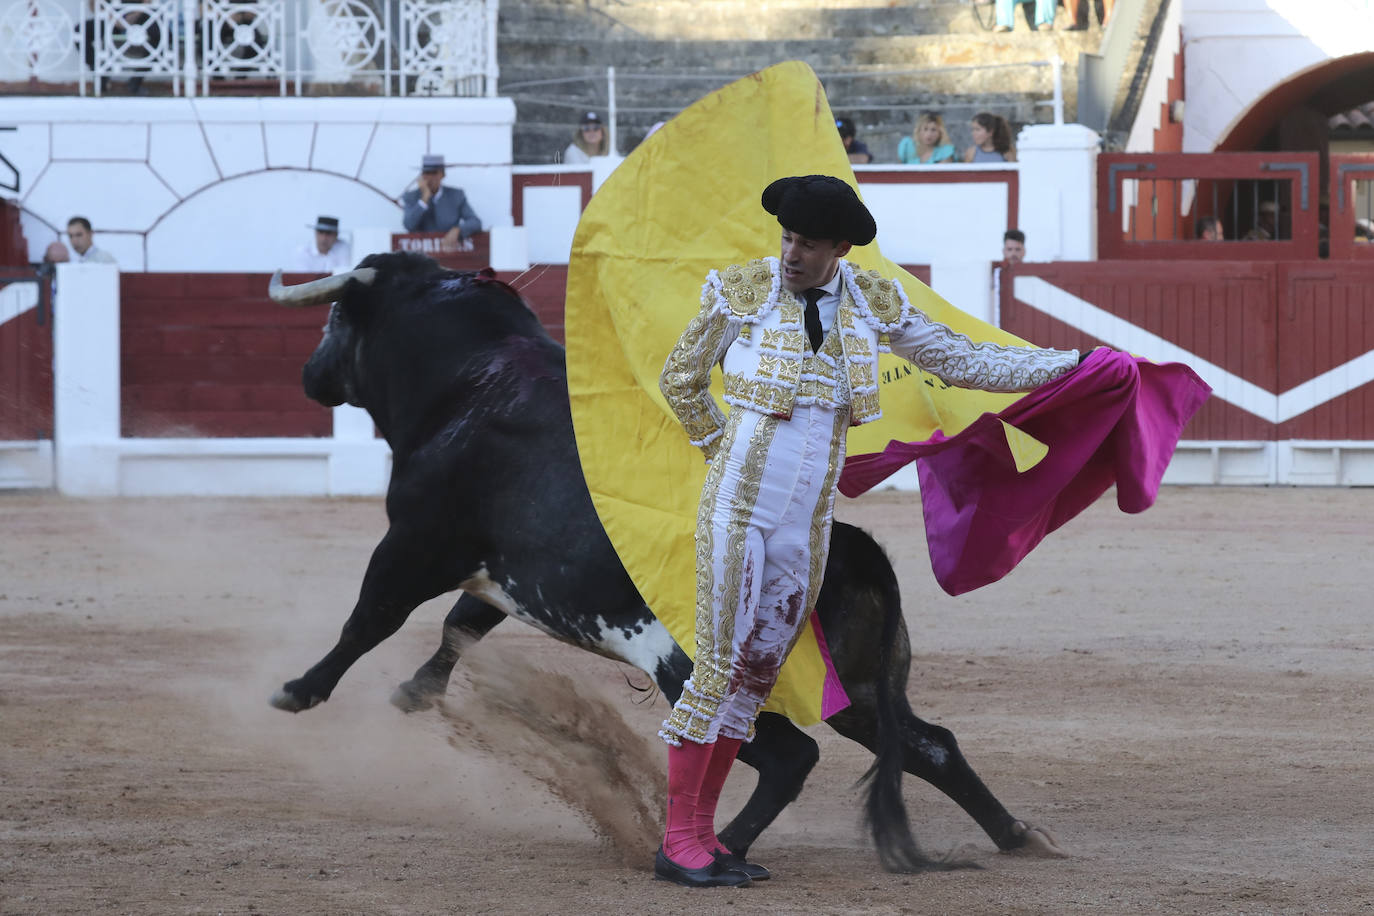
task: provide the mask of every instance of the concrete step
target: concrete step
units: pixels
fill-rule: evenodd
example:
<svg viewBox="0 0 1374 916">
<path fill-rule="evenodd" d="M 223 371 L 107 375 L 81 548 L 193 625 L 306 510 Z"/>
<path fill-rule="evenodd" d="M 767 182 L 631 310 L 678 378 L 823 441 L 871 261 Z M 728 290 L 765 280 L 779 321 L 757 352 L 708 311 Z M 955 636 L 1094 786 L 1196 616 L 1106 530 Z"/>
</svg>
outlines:
<svg viewBox="0 0 1374 916">
<path fill-rule="evenodd" d="M 732 39 L 744 36 L 761 40 L 818 37 L 845 38 L 944 33 L 977 27 L 966 0 L 921 0 L 917 2 L 816 2 L 755 2 L 751 0 L 668 0 L 664 2 L 598 2 L 573 4 L 545 1 L 502 5 L 502 32 L 533 37 L 577 38 L 598 35 L 613 39 Z"/>
</svg>

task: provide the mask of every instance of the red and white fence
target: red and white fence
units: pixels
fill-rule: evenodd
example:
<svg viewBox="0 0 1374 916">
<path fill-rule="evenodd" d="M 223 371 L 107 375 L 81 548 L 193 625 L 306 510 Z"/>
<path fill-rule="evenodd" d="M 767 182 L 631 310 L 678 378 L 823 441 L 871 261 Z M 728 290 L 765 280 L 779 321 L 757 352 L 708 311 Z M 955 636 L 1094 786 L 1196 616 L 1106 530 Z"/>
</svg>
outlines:
<svg viewBox="0 0 1374 916">
<path fill-rule="evenodd" d="M 1328 261 L 1101 261 L 1082 263 L 1026 264 L 1003 273 L 1000 292 L 1002 327 L 1039 345 L 1082 348 L 1105 344 L 1159 361 L 1185 361 L 1211 385 L 1215 392 L 1184 431 L 1185 444 L 1166 479 L 1176 482 L 1374 484 L 1374 264 Z"/>
</svg>

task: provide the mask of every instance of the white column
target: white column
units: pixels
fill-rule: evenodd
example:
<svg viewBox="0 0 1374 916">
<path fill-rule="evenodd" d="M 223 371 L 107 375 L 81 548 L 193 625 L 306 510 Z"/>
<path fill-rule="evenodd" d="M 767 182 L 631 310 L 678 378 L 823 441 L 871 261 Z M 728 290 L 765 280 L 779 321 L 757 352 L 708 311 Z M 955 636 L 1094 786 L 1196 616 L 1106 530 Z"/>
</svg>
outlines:
<svg viewBox="0 0 1374 916">
<path fill-rule="evenodd" d="M 1019 227 L 1026 235 L 1026 261 L 1070 260 L 1070 261 L 1096 260 L 1096 160 L 1100 138 L 1093 130 L 1078 124 L 1032 125 L 1023 129 L 1016 140 L 1019 165 Z"/>
<path fill-rule="evenodd" d="M 931 263 L 931 288 L 951 304 L 973 317 L 991 324 L 996 324 L 996 309 L 992 300 L 991 281 L 991 261 L 970 261 L 939 260 Z"/>
<path fill-rule="evenodd" d="M 496 271 L 522 271 L 528 269 L 530 265 L 525 226 L 498 225 L 490 228 L 489 235 L 490 246 L 489 257 L 490 266 Z"/>
<path fill-rule="evenodd" d="M 333 437 L 328 464 L 328 493 L 332 496 L 355 495 L 380 495 L 386 492 L 389 475 L 389 451 L 384 440 L 376 438 L 373 420 L 365 410 L 345 404 L 333 408 Z"/>
<path fill-rule="evenodd" d="M 62 494 L 81 496 L 118 495 L 120 419 L 120 324 L 119 269 L 113 264 L 57 264 L 56 293 L 53 312 L 54 428 L 57 486 Z"/>
</svg>

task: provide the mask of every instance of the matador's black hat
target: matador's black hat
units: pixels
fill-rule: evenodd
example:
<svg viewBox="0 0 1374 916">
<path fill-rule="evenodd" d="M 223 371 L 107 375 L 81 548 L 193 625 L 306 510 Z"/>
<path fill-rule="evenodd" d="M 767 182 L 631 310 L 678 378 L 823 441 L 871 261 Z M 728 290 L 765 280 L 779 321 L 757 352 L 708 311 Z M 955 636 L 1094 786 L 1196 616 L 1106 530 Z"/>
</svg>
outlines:
<svg viewBox="0 0 1374 916">
<path fill-rule="evenodd" d="M 781 226 L 808 238 L 846 241 L 854 245 L 867 245 L 876 236 L 876 224 L 870 212 L 847 183 L 835 177 L 824 175 L 805 176 L 781 178 L 771 183 L 762 193 L 762 206 L 767 212 L 776 216 Z"/>
</svg>

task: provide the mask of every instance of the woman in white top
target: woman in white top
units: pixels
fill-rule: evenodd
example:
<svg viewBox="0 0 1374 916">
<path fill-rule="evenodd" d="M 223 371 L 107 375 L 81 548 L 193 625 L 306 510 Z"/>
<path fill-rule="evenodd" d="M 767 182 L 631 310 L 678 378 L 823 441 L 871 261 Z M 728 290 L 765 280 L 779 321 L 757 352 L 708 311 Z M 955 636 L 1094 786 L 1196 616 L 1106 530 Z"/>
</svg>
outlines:
<svg viewBox="0 0 1374 916">
<path fill-rule="evenodd" d="M 609 155 L 608 140 L 603 122 L 597 113 L 588 111 L 583 117 L 571 143 L 564 149 L 563 158 L 564 164 L 586 164 L 590 162 L 591 157 Z"/>
</svg>

